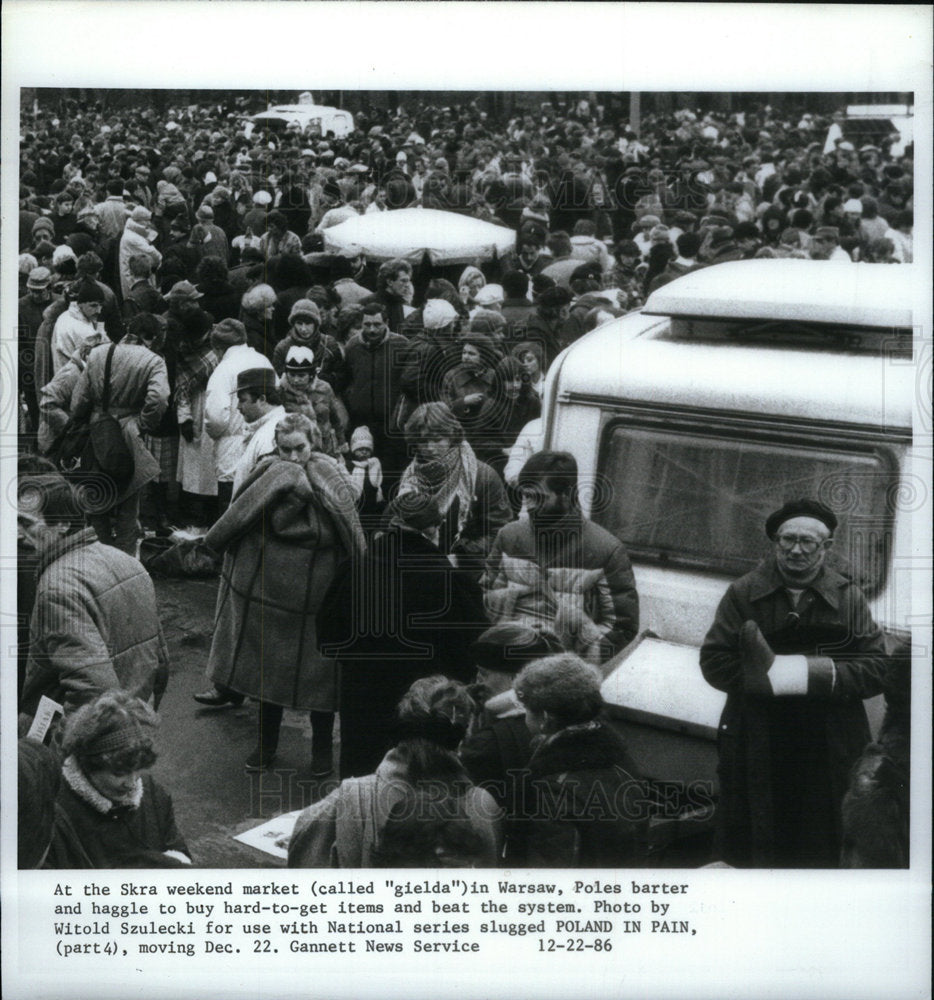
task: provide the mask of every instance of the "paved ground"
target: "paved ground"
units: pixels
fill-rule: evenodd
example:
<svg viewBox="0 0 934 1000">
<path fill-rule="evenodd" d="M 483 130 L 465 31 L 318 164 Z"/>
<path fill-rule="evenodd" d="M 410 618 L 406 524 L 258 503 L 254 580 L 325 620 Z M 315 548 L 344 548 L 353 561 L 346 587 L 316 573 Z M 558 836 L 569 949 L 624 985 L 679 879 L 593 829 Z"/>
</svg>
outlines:
<svg viewBox="0 0 934 1000">
<path fill-rule="evenodd" d="M 307 715 L 285 712 L 276 767 L 262 774 L 247 773 L 243 764 L 256 743 L 257 705 L 249 701 L 239 708 L 206 709 L 194 702 L 191 695 L 208 687 L 204 674 L 211 638 L 217 581 L 155 578 L 155 582 L 161 618 L 170 650 L 172 675 L 159 712 L 161 719 L 161 753 L 153 772 L 173 795 L 177 822 L 199 866 L 218 868 L 272 867 L 284 864 L 272 856 L 232 840 L 233 836 L 282 813 L 305 807 L 335 786 L 336 776 L 323 780 L 310 778 L 311 740 Z M 632 723 L 616 722 L 636 760 L 655 778 L 687 782 L 699 779 L 715 782 L 716 750 L 712 742 Z M 673 866 L 701 864 L 709 858 L 696 852 L 687 859 L 669 859 Z M 339 750 L 339 732 L 336 728 L 335 759 Z"/>
<path fill-rule="evenodd" d="M 198 864 L 209 867 L 268 867 L 278 863 L 273 857 L 232 840 L 233 835 L 260 823 L 264 819 L 305 806 L 327 790 L 320 780 L 311 780 L 308 773 L 311 754 L 308 718 L 288 711 L 284 719 L 276 768 L 261 775 L 245 772 L 244 762 L 256 743 L 257 704 L 247 701 L 241 708 L 205 709 L 194 702 L 191 695 L 208 687 L 204 674 L 213 623 L 216 580 L 155 579 L 160 613 L 171 655 L 171 679 L 159 713 L 161 718 L 160 757 L 152 772 L 173 794 L 177 822 Z"/>
</svg>

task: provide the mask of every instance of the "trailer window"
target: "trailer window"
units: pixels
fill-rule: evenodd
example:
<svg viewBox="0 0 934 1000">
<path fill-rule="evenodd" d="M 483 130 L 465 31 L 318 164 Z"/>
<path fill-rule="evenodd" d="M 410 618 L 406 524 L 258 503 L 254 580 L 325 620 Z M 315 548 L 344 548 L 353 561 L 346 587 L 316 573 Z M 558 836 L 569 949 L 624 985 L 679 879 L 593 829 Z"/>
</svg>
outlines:
<svg viewBox="0 0 934 1000">
<path fill-rule="evenodd" d="M 895 458 L 885 449 L 833 447 L 810 441 L 791 442 L 752 435 L 734 437 L 637 427 L 618 422 L 607 429 L 600 461 L 600 475 L 610 488 L 594 492 L 601 499 L 592 510 L 593 519 L 619 537 L 632 555 L 642 560 L 718 571 L 736 575 L 746 572 L 769 550 L 763 527 L 766 516 L 789 499 L 816 497 L 836 511 L 840 520 L 833 551 L 835 566 L 857 579 L 869 594 L 877 593 L 884 583 L 891 546 L 893 500 L 898 480 Z"/>
</svg>

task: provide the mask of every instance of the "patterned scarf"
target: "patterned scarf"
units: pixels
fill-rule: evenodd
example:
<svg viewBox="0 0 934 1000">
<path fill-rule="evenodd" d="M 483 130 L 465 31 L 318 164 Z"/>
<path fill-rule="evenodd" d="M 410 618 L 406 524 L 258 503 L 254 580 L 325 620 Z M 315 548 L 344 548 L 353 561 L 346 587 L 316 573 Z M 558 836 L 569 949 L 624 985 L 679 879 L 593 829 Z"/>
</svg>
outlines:
<svg viewBox="0 0 934 1000">
<path fill-rule="evenodd" d="M 456 497 L 459 501 L 457 532 L 462 531 L 468 519 L 475 491 L 478 463 L 472 448 L 465 440 L 455 447 L 440 459 L 424 462 L 415 459 L 404 471 L 399 486 L 399 496 L 412 491 L 425 493 L 434 499 L 442 516 L 446 515 Z"/>
</svg>

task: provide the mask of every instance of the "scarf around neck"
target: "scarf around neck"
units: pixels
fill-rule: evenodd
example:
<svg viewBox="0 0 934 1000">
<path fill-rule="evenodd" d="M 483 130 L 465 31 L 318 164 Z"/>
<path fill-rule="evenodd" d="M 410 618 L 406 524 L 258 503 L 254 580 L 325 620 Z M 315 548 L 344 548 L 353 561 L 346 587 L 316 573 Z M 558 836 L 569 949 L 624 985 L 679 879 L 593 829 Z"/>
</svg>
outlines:
<svg viewBox="0 0 934 1000">
<path fill-rule="evenodd" d="M 457 532 L 462 531 L 468 519 L 476 487 L 478 462 L 473 450 L 465 440 L 454 447 L 441 459 L 424 462 L 415 459 L 403 473 L 399 488 L 399 496 L 412 491 L 429 494 L 435 501 L 442 516 L 446 515 L 456 497 L 459 501 Z"/>
</svg>

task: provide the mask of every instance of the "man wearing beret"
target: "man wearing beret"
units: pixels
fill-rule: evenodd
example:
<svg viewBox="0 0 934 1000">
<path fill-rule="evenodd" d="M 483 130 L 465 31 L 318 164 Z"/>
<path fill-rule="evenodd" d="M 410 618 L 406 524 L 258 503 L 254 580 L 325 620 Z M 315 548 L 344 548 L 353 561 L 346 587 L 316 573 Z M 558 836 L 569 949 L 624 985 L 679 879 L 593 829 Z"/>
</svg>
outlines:
<svg viewBox="0 0 934 1000">
<path fill-rule="evenodd" d="M 814 499 L 802 499 L 787 503 L 766 520 L 766 533 L 772 544 L 772 553 L 747 575 L 729 585 L 700 651 L 701 668 L 707 683 L 728 694 L 718 733 L 720 790 L 719 831 L 721 858 L 733 866 L 820 868 L 838 866 L 841 846 L 841 804 L 850 769 L 871 737 L 862 700 L 882 693 L 889 668 L 882 631 L 874 621 L 859 586 L 826 564 L 838 518 Z"/>
</svg>

